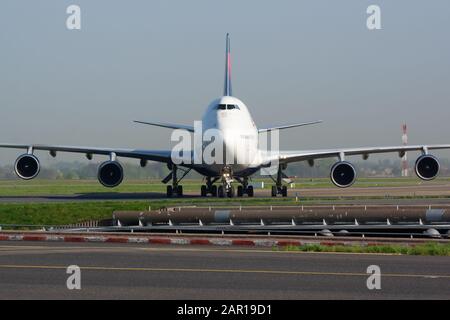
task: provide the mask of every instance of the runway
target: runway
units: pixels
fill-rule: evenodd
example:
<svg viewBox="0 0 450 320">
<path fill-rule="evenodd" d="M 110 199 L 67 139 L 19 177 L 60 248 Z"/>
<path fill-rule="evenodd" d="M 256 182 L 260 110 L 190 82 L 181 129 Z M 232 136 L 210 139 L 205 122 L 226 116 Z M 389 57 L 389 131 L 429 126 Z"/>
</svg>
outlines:
<svg viewBox="0 0 450 320">
<path fill-rule="evenodd" d="M 450 257 L 315 253 L 289 252 L 258 248 L 242 248 L 234 249 L 210 246 L 192 247 L 132 244 L 68 243 L 24 243 L 2 242 L 0 246 L 0 299 L 73 299 L 215 299 L 219 300 L 236 299 L 450 299 Z M 68 265 L 78 265 L 81 269 L 81 290 L 67 290 L 66 285 Z M 366 272 L 369 265 L 378 265 L 381 270 L 381 290 L 369 290 L 365 284 L 369 276 Z"/>
<path fill-rule="evenodd" d="M 331 201 L 336 202 L 336 198 L 342 203 L 357 203 L 361 202 L 368 203 L 401 204 L 399 203 L 420 204 L 428 204 L 431 200 L 423 197 L 432 197 L 433 203 L 450 203 L 450 184 L 445 183 L 441 184 L 425 184 L 427 183 L 409 186 L 369 187 L 352 187 L 344 189 L 335 187 L 331 188 L 303 188 L 289 189 L 288 194 L 290 198 L 306 199 L 324 202 L 325 203 Z M 42 195 L 0 196 L 0 203 L 74 202 L 83 201 L 106 201 L 115 200 L 119 201 L 134 200 L 148 200 L 167 199 L 165 193 L 153 192 L 99 192 L 95 193 L 82 193 L 70 195 L 60 195 L 56 194 Z M 255 198 L 270 198 L 270 190 L 266 189 L 255 189 Z M 199 192 L 185 192 L 184 198 L 201 199 Z M 239 201 L 246 201 L 247 197 L 239 198 L 235 196 L 234 200 Z M 216 201 L 221 199 L 208 197 L 212 201 Z M 372 199 L 367 199 L 367 197 L 372 197 Z"/>
</svg>

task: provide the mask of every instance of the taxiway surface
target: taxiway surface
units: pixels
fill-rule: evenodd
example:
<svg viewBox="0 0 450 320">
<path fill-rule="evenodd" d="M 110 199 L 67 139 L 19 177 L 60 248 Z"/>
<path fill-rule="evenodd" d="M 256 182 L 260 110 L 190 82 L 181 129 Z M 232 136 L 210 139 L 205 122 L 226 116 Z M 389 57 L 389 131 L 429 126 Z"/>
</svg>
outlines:
<svg viewBox="0 0 450 320">
<path fill-rule="evenodd" d="M 315 253 L 288 252 L 257 248 L 229 248 L 206 246 L 183 247 L 158 245 L 154 246 L 138 244 L 65 243 L 1 242 L 0 247 L 0 299 L 69 299 L 73 298 L 108 299 L 231 299 L 450 299 L 450 257 Z M 66 268 L 70 265 L 78 265 L 81 269 L 81 290 L 68 290 L 66 286 Z M 378 265 L 381 269 L 381 290 L 369 290 L 366 285 L 368 277 L 367 267 L 371 265 Z"/>
<path fill-rule="evenodd" d="M 352 187 L 344 189 L 335 187 L 329 188 L 317 188 L 289 189 L 288 194 L 290 198 L 299 197 L 300 200 L 307 199 L 325 203 L 338 200 L 343 203 L 383 203 L 388 204 L 392 203 L 399 204 L 407 203 L 411 204 L 436 203 L 450 203 L 450 184 L 420 184 L 409 186 L 369 187 Z M 84 193 L 69 195 L 60 195 L 56 194 L 42 195 L 0 196 L 0 203 L 25 203 L 50 202 L 102 201 L 117 200 L 121 201 L 130 200 L 148 200 L 167 199 L 165 193 L 153 192 L 138 192 L 134 193 L 118 192 L 99 192 L 97 193 Z M 255 198 L 270 198 L 270 190 L 266 189 L 255 189 Z M 186 192 L 183 198 L 201 198 L 198 192 Z M 247 197 L 241 198 L 235 197 L 234 200 L 238 201 L 247 199 Z M 213 202 L 221 199 L 209 197 Z"/>
</svg>

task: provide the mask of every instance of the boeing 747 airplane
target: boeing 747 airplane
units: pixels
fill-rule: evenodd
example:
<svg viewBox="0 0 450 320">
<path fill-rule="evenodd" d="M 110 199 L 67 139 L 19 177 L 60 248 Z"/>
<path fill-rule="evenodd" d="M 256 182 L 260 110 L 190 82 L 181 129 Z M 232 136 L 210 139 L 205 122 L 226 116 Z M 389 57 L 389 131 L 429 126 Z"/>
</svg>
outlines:
<svg viewBox="0 0 450 320">
<path fill-rule="evenodd" d="M 320 150 L 269 152 L 262 148 L 258 139 L 260 135 L 269 132 L 319 123 L 318 121 L 290 124 L 273 127 L 257 128 L 246 105 L 240 100 L 232 95 L 230 41 L 228 33 L 226 39 L 226 54 L 224 91 L 222 96 L 210 103 L 202 119 L 202 132 L 213 129 L 220 133 L 224 150 L 234 150 L 232 163 L 221 161 L 213 163 L 202 161 L 186 161 L 174 157 L 172 150 L 150 150 L 85 147 L 38 144 L 0 144 L 1 148 L 13 148 L 27 150 L 15 160 L 14 170 L 20 178 L 27 180 L 35 178 L 40 170 L 40 163 L 34 152 L 42 150 L 48 151 L 53 158 L 60 152 L 84 153 L 90 161 L 94 155 L 104 155 L 110 158 L 99 165 L 98 172 L 98 181 L 106 187 L 116 187 L 123 181 L 123 169 L 117 158 L 134 158 L 139 160 L 142 167 L 149 161 L 165 162 L 171 173 L 161 181 L 167 185 L 167 196 L 183 196 L 181 181 L 189 170 L 195 170 L 206 178 L 206 184 L 201 186 L 201 196 L 234 197 L 236 192 L 234 185 L 237 184 L 237 197 L 245 195 L 252 197 L 254 193 L 253 188 L 249 183 L 249 178 L 259 170 L 277 163 L 273 176 L 272 196 L 287 196 L 284 171 L 289 163 L 303 161 L 307 161 L 312 167 L 314 160 L 333 157 L 337 159 L 330 172 L 331 181 L 338 187 L 350 187 L 356 179 L 356 172 L 354 166 L 346 160 L 348 156 L 360 155 L 366 160 L 371 153 L 398 153 L 401 158 L 407 151 L 418 151 L 422 154 L 416 159 L 415 168 L 416 175 L 423 180 L 430 180 L 436 177 L 439 171 L 439 163 L 436 157 L 430 154 L 430 150 L 450 149 L 450 145 L 423 145 L 376 147 L 342 148 Z M 195 133 L 194 126 L 154 122 L 134 121 L 143 124 L 174 129 L 181 129 Z M 193 150 L 183 154 L 193 158 L 195 154 Z M 249 154 L 253 155 L 251 161 L 247 160 Z M 203 151 L 207 148 L 207 144 L 202 144 Z"/>
</svg>

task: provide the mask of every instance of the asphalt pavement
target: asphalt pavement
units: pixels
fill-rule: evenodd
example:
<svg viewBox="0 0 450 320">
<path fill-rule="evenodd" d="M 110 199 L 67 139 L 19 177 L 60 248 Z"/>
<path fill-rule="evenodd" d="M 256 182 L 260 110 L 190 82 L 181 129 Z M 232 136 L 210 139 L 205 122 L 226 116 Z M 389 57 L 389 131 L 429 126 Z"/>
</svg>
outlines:
<svg viewBox="0 0 450 320">
<path fill-rule="evenodd" d="M 0 299 L 214 299 L 222 300 L 231 299 L 450 299 L 450 257 L 359 254 L 310 253 L 278 251 L 268 248 L 228 248 L 216 246 L 192 246 L 188 247 L 140 244 L 67 243 L 0 242 Z M 78 265 L 81 271 L 81 290 L 68 290 L 66 283 L 69 276 L 66 272 L 69 265 Z M 368 290 L 367 283 L 369 276 L 366 269 L 372 265 L 379 266 L 381 273 L 381 289 Z"/>
</svg>

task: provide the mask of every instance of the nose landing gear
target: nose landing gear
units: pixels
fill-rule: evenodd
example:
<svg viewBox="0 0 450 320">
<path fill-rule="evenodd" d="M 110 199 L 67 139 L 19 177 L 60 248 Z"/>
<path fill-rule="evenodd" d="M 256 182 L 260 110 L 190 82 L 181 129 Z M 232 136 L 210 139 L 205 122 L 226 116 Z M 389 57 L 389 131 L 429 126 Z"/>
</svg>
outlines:
<svg viewBox="0 0 450 320">
<path fill-rule="evenodd" d="M 218 194 L 217 196 L 221 198 L 226 197 L 224 196 L 231 198 L 235 196 L 235 190 L 234 186 L 230 185 L 229 186 L 225 185 L 220 185 L 218 188 Z"/>
<path fill-rule="evenodd" d="M 223 197 L 227 196 L 227 197 L 231 198 L 235 196 L 235 190 L 231 183 L 233 182 L 232 172 L 230 167 L 224 167 L 222 170 L 222 174 L 221 178 L 223 184 L 218 187 L 218 197 Z"/>
</svg>

